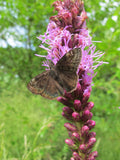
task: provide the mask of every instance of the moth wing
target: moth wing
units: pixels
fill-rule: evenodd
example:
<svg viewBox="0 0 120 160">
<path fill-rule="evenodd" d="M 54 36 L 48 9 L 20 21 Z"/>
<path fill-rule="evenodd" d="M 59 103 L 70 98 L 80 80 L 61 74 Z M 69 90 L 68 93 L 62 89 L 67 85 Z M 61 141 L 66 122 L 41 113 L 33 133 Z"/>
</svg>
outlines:
<svg viewBox="0 0 120 160">
<path fill-rule="evenodd" d="M 59 78 L 63 88 L 68 92 L 71 92 L 76 89 L 77 84 L 78 80 L 78 76 L 77 73 L 76 73 L 80 63 L 82 55 L 82 52 L 80 48 L 76 48 L 72 50 L 71 50 L 64 55 L 58 62 L 56 65 L 56 71 L 58 72 Z"/>
<path fill-rule="evenodd" d="M 44 71 L 44 72 L 38 75 L 30 81 L 30 82 L 27 87 L 28 87 L 28 88 L 32 93 L 41 95 L 42 96 L 49 99 L 53 99 L 61 95 L 62 94 L 63 96 L 64 91 L 62 87 L 52 78 L 49 74 L 50 71 Z"/>
<path fill-rule="evenodd" d="M 67 92 L 71 92 L 75 90 L 77 85 L 78 80 L 78 76 L 75 72 L 70 74 L 66 72 L 66 74 L 61 73 L 59 74 L 59 78 L 61 82 L 62 86 Z"/>
<path fill-rule="evenodd" d="M 44 91 L 42 96 L 49 99 L 55 99 L 57 97 L 64 95 L 64 90 L 56 80 L 55 81 L 52 77 L 50 78 L 49 79 L 47 83 L 47 85 Z"/>
<path fill-rule="evenodd" d="M 68 52 L 60 59 L 56 65 L 56 70 L 63 73 L 64 74 L 66 74 L 66 72 L 68 73 L 69 71 L 69 74 L 74 73 L 72 72 L 76 73 L 79 66 L 81 60 L 82 54 L 81 48 L 77 48 L 73 49 Z"/>
</svg>

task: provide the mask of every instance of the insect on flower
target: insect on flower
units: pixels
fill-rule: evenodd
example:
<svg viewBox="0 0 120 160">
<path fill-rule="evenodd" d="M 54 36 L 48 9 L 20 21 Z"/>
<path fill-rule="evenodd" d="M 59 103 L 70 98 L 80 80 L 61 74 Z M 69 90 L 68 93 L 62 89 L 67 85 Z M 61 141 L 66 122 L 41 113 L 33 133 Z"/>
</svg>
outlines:
<svg viewBox="0 0 120 160">
<path fill-rule="evenodd" d="M 53 62 L 50 62 L 50 70 L 45 71 L 42 73 L 33 78 L 28 84 L 28 88 L 32 93 L 41 95 L 42 96 L 49 99 L 55 99 L 56 97 L 63 96 L 64 94 L 64 90 L 68 91 L 66 92 L 71 92 L 75 90 L 77 85 L 78 79 L 77 71 L 81 60 L 82 54 L 81 49 L 79 48 L 75 48 L 66 53 L 57 63 L 55 66 Z"/>
</svg>

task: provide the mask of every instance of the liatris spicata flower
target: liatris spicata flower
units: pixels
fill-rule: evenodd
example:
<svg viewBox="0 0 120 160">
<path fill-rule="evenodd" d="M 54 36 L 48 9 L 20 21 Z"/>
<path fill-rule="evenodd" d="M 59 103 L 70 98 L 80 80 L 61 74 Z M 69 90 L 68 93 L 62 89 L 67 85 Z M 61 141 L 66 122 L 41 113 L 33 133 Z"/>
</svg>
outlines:
<svg viewBox="0 0 120 160">
<path fill-rule="evenodd" d="M 54 16 L 50 17 L 50 21 L 48 25 L 47 30 L 45 34 L 38 37 L 41 41 L 48 46 L 40 45 L 41 48 L 45 49 L 48 53 L 46 57 L 47 61 L 42 64 L 49 68 L 49 64 L 48 61 L 51 60 L 55 64 L 62 58 L 65 53 L 74 48 L 81 48 L 82 52 L 82 59 L 78 70 L 79 80 L 77 84 L 77 88 L 71 93 L 65 92 L 64 97 L 59 97 L 58 100 L 65 105 L 62 115 L 69 121 L 64 125 L 68 131 L 70 138 L 65 140 L 65 143 L 67 143 L 71 149 L 73 153 L 71 159 L 72 160 L 95 160 L 95 157 L 97 157 L 97 151 L 92 152 L 92 148 L 96 141 L 95 135 L 96 136 L 95 132 L 91 132 L 91 130 L 95 125 L 95 121 L 91 120 L 93 115 L 91 111 L 94 106 L 94 103 L 88 101 L 91 93 L 92 79 L 95 75 L 94 70 L 104 62 L 97 61 L 103 54 L 100 52 L 95 52 L 95 47 L 92 43 L 92 39 L 89 34 L 86 25 L 86 19 L 88 18 L 84 8 L 84 3 L 80 0 L 59 0 L 55 2 L 54 1 L 53 5 L 58 14 Z"/>
</svg>

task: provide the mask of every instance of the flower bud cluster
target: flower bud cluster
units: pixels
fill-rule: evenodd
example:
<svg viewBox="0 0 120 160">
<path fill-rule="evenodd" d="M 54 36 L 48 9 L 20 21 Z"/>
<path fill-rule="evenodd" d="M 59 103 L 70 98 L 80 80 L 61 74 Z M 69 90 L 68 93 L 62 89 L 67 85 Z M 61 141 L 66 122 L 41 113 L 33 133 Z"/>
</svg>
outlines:
<svg viewBox="0 0 120 160">
<path fill-rule="evenodd" d="M 58 26 L 63 27 L 71 25 L 75 27 L 77 29 L 81 28 L 81 27 L 83 23 L 87 17 L 86 13 L 83 9 L 83 2 L 80 0 L 75 1 L 71 0 L 64 0 L 64 2 L 62 1 L 57 1 L 53 3 L 54 8 L 58 11 L 58 15 L 50 17 L 50 20 L 54 21 Z"/>
<path fill-rule="evenodd" d="M 62 116 L 71 122 L 68 122 L 64 124 L 64 125 L 68 131 L 70 139 L 66 139 L 65 142 L 65 143 L 69 145 L 69 146 L 73 152 L 73 157 L 71 157 L 71 160 L 73 159 L 76 160 L 95 160 L 96 155 L 97 157 L 97 152 L 93 152 L 91 153 L 92 148 L 94 145 L 96 141 L 96 134 L 95 132 L 91 132 L 91 129 L 93 129 L 95 125 L 95 121 L 91 119 L 93 115 L 91 111 L 94 106 L 94 103 L 88 101 L 90 96 L 90 86 L 89 86 L 85 83 L 82 82 L 82 78 L 81 80 L 78 84 L 76 90 L 71 93 L 65 93 L 64 97 L 59 97 L 58 100 L 59 101 L 66 105 L 63 109 L 62 115 L 64 115 Z M 84 73 L 86 72 L 82 72 L 84 77 Z"/>
</svg>

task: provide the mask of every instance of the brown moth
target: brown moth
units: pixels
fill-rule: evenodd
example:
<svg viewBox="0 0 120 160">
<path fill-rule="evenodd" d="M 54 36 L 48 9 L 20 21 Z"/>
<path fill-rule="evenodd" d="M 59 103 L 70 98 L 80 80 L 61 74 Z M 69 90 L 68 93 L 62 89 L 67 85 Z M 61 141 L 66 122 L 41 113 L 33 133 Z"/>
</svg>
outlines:
<svg viewBox="0 0 120 160">
<path fill-rule="evenodd" d="M 82 55 L 81 49 L 79 48 L 75 48 L 66 53 L 57 63 L 55 66 L 51 61 L 50 68 L 50 70 L 45 71 L 42 73 L 38 75 L 29 82 L 27 87 L 32 93 L 41 95 L 42 96 L 49 99 L 55 99 L 56 97 L 63 96 L 64 94 L 64 90 L 66 90 L 66 92 L 71 92 L 75 90 L 77 85 L 78 80 L 78 76 L 77 73 L 76 73 L 80 63 Z"/>
</svg>

